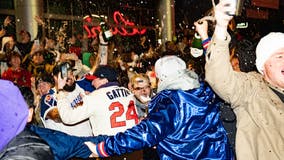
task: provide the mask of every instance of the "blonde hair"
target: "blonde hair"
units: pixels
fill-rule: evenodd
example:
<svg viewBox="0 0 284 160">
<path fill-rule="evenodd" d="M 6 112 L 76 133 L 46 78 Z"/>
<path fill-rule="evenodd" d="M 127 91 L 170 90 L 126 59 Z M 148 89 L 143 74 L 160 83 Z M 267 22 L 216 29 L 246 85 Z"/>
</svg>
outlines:
<svg viewBox="0 0 284 160">
<path fill-rule="evenodd" d="M 146 81 L 146 84 L 147 82 L 150 86 L 150 78 L 148 77 L 149 76 L 143 73 L 138 73 L 140 74 L 135 74 L 135 75 L 131 77 L 130 82 L 130 86 L 133 87 L 134 85 L 135 84 L 136 84 Z"/>
</svg>

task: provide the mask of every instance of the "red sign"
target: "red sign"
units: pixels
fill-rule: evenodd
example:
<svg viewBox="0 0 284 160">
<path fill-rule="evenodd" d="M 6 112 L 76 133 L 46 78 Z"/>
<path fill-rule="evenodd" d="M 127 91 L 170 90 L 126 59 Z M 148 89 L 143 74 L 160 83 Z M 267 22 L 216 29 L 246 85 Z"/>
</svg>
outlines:
<svg viewBox="0 0 284 160">
<path fill-rule="evenodd" d="M 146 29 L 144 28 L 139 28 L 136 26 L 135 26 L 134 22 L 129 22 L 128 20 L 124 19 L 123 15 L 119 12 L 117 11 L 115 12 L 114 12 L 113 16 L 115 24 L 111 26 L 113 34 L 114 35 L 118 34 L 124 36 L 132 36 L 138 34 L 140 34 L 141 35 L 146 33 Z M 88 17 L 84 18 L 84 21 L 87 23 L 83 25 L 83 27 L 88 34 L 88 38 L 93 38 L 97 37 L 97 32 L 98 34 L 101 30 L 101 28 L 99 25 L 95 26 L 87 25 L 92 23 L 92 19 L 89 15 Z"/>
<path fill-rule="evenodd" d="M 252 0 L 251 2 L 254 6 L 267 8 L 278 9 L 279 7 L 279 0 Z"/>
<path fill-rule="evenodd" d="M 246 14 L 248 18 L 263 19 L 268 19 L 269 15 L 269 12 L 267 10 L 263 10 L 251 9 L 247 8 L 249 9 L 246 9 Z"/>
</svg>

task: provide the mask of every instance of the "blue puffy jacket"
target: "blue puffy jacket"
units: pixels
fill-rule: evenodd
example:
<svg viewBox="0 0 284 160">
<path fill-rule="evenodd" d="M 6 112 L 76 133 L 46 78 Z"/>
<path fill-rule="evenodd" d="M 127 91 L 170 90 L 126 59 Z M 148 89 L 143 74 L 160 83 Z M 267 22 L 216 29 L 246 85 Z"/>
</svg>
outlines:
<svg viewBox="0 0 284 160">
<path fill-rule="evenodd" d="M 149 105 L 149 113 L 148 117 L 132 128 L 127 130 L 123 133 L 119 133 L 114 136 L 111 136 L 97 145 L 97 151 L 100 157 L 106 157 L 118 154 L 118 155 L 147 147 L 157 146 L 157 149 L 161 159 L 166 160 L 172 160 L 182 159 L 186 160 L 191 159 L 227 159 L 234 159 L 234 156 L 226 136 L 226 132 L 219 118 L 219 109 L 218 104 L 219 102 L 210 87 L 202 83 L 200 88 L 187 91 L 177 90 L 166 90 L 162 91 L 152 99 Z"/>
</svg>

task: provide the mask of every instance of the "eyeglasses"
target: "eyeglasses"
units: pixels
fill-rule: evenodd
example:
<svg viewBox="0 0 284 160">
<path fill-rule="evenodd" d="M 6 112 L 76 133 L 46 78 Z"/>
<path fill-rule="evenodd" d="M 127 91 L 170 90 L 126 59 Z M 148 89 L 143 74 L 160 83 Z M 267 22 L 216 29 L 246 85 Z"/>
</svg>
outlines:
<svg viewBox="0 0 284 160">
<path fill-rule="evenodd" d="M 147 86 L 143 87 L 135 87 L 134 90 L 143 90 L 150 89 L 150 86 Z"/>
</svg>

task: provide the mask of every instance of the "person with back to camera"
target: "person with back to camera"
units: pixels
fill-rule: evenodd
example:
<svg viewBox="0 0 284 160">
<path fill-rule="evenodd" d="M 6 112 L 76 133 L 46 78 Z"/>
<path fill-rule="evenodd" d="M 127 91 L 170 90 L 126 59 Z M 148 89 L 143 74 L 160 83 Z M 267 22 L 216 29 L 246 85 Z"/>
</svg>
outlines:
<svg viewBox="0 0 284 160">
<path fill-rule="evenodd" d="M 243 73 L 245 72 L 234 72 L 229 60 L 229 47 L 230 37 L 227 31 L 228 22 L 234 17 L 226 13 L 236 10 L 229 5 L 231 0 L 222 0 L 215 8 L 215 17 L 217 22 L 212 40 L 207 50 L 206 59 L 206 81 L 209 83 L 219 96 L 232 105 L 237 117 L 236 153 L 237 159 L 256 159 L 261 160 L 274 159 L 283 159 L 284 155 L 284 129 L 280 127 L 284 125 L 284 107 L 283 103 L 284 97 L 283 91 L 284 87 L 284 33 L 276 32 L 272 32 L 262 38 L 259 42 L 256 49 L 256 66 L 259 73 L 255 72 Z"/>
<path fill-rule="evenodd" d="M 234 159 L 234 157 L 227 138 L 226 133 L 219 118 L 218 101 L 210 88 L 203 82 L 199 83 L 197 74 L 191 71 L 187 70 L 185 62 L 176 56 L 166 56 L 158 60 L 155 65 L 155 70 L 159 80 L 158 87 L 158 94 L 149 102 L 149 112 L 148 116 L 135 126 L 125 131 L 109 137 L 103 142 L 96 145 L 90 142 L 85 142 L 93 153 L 90 157 L 106 157 L 123 154 L 127 152 L 131 152 L 156 145 L 160 159 L 182 159 L 186 160 L 191 159 Z"/>
<path fill-rule="evenodd" d="M 7 80 L 0 80 L 0 104 L 1 108 L 0 113 L 0 159 L 3 160 L 54 160 L 62 160 L 69 159 L 73 157 L 87 158 L 92 153 L 84 143 L 86 141 L 90 141 L 97 143 L 103 140 L 105 136 L 89 137 L 78 137 L 69 135 L 59 131 L 39 127 L 33 124 L 34 100 L 33 93 L 29 87 L 21 87 L 19 88 L 11 82 Z"/>
<path fill-rule="evenodd" d="M 112 67 L 108 65 L 99 65 L 96 69 L 92 75 L 86 75 L 86 79 L 92 80 L 92 85 L 97 89 L 89 94 L 82 97 L 81 105 L 75 108 L 71 108 L 64 98 L 66 96 L 66 92 L 62 90 L 66 83 L 66 78 L 62 79 L 61 76 L 58 76 L 58 86 L 57 105 L 60 116 L 63 123 L 68 124 L 72 124 L 77 123 L 85 119 L 89 119 L 92 129 L 94 136 L 103 135 L 113 135 L 119 132 L 122 132 L 129 128 L 130 128 L 139 123 L 139 119 L 137 113 L 134 96 L 127 88 L 119 86 L 117 79 L 117 74 L 116 70 Z M 132 156 L 131 154 L 126 156 Z"/>
<path fill-rule="evenodd" d="M 0 113 L 0 151 L 0 160 L 15 160 L 46 159 L 53 160 L 53 154 L 51 149 L 47 143 L 37 135 L 31 131 L 28 127 L 32 120 L 34 107 L 32 103 L 33 103 L 33 94 L 29 87 L 21 87 L 21 90 L 15 85 L 11 82 L 7 80 L 0 80 L 0 104 L 1 108 Z"/>
</svg>

